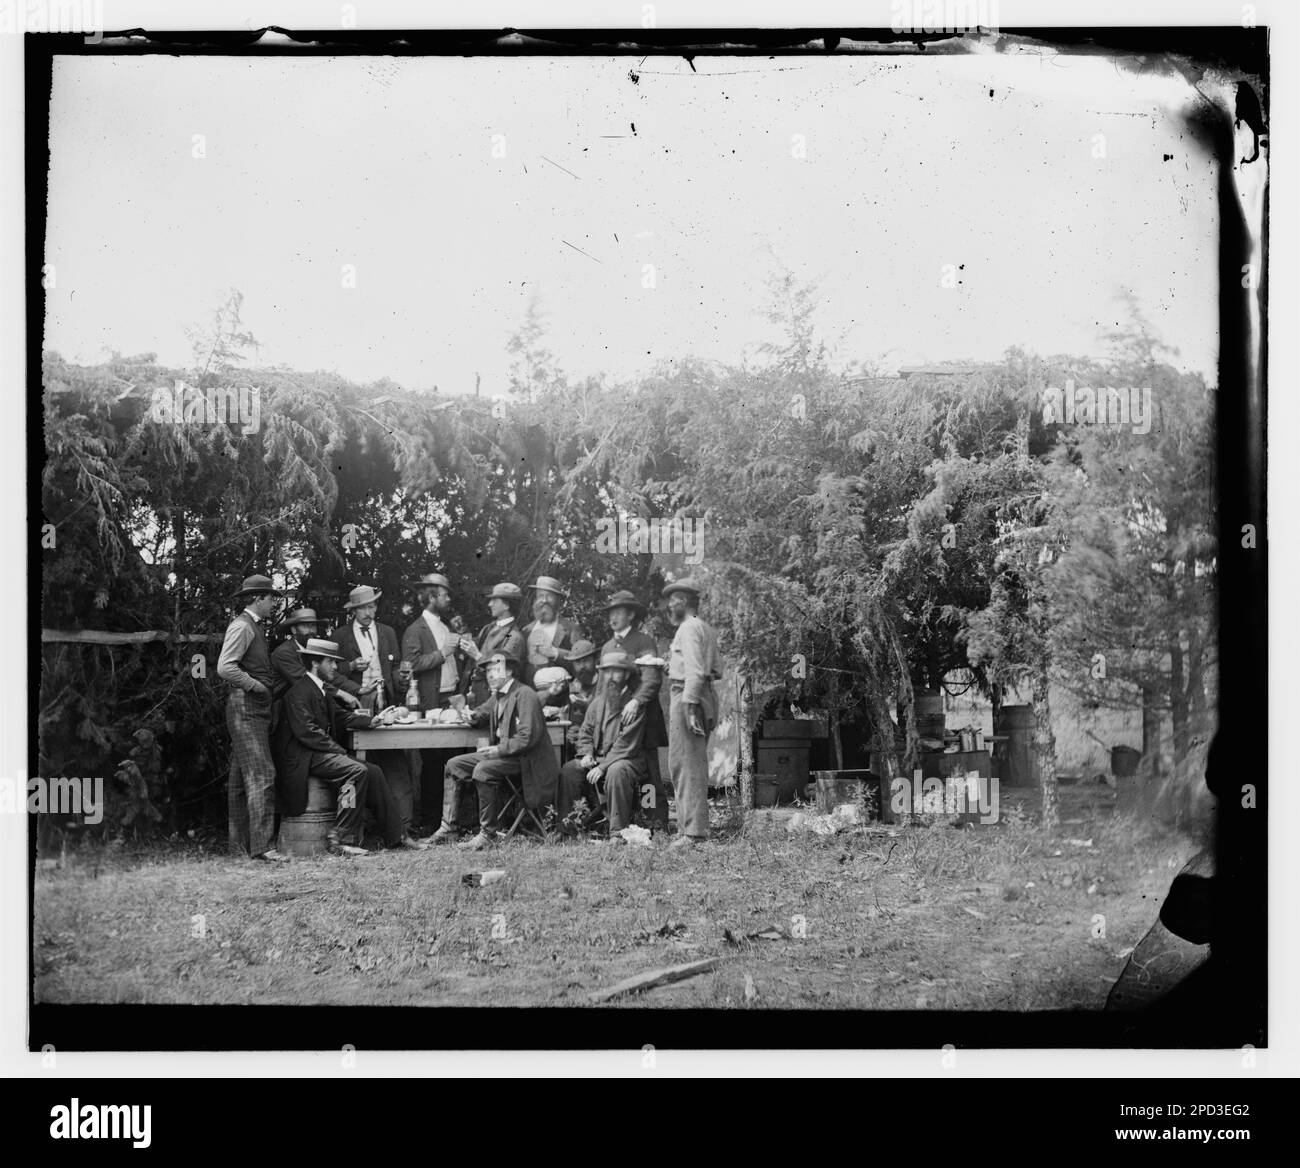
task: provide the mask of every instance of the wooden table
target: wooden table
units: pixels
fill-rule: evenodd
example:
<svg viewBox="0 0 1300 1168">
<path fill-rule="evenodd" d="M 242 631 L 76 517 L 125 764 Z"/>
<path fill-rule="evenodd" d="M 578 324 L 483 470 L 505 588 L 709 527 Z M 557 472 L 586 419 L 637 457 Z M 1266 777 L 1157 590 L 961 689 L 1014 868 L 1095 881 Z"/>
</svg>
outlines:
<svg viewBox="0 0 1300 1168">
<path fill-rule="evenodd" d="M 462 749 L 473 751 L 479 749 L 479 743 L 488 741 L 487 728 L 422 722 L 351 730 L 353 749 L 358 760 L 365 761 L 367 751 L 419 749 Z M 571 724 L 567 721 L 547 722 L 547 730 L 553 745 L 560 748 L 564 744 L 566 731 Z"/>
</svg>

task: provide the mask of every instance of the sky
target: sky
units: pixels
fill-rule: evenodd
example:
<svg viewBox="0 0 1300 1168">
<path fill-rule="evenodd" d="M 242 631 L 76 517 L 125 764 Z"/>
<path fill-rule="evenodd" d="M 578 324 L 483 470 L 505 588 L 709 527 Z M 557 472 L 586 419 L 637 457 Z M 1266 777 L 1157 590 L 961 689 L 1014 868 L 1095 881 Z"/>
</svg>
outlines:
<svg viewBox="0 0 1300 1168">
<path fill-rule="evenodd" d="M 232 286 L 244 294 L 244 322 L 261 343 L 255 363 L 334 371 L 364 384 L 386 376 L 409 388 L 502 393 L 511 361 L 505 344 L 536 298 L 547 327 L 546 342 L 569 375 L 633 379 L 663 360 L 692 356 L 738 362 L 775 334 L 763 315 L 771 277 L 782 270 L 818 284 L 818 326 L 843 362 L 874 361 L 887 370 L 924 361 L 996 359 L 1011 344 L 1046 353 L 1101 354 L 1100 330 L 1117 322 L 1119 290 L 1130 288 L 1181 367 L 1213 378 L 1217 352 L 1217 218 L 1214 167 L 1183 134 L 1177 113 L 1197 97 L 1182 79 L 1126 72 L 1108 60 L 1036 52 L 937 58 L 695 58 L 694 69 L 681 58 L 57 58 L 51 124 L 46 346 L 77 362 L 154 350 L 165 364 L 189 364 L 188 327 L 205 322 Z"/>
</svg>

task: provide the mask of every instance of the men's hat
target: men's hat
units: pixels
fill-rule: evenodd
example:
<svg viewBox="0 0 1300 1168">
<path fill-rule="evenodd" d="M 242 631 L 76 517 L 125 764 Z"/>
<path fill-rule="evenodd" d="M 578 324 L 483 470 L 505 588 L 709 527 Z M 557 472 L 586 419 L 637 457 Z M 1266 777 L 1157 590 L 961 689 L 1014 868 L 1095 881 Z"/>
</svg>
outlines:
<svg viewBox="0 0 1300 1168">
<path fill-rule="evenodd" d="M 559 580 L 550 576 L 539 575 L 535 584 L 526 586 L 528 589 L 538 591 L 549 591 L 567 599 L 568 594 Z"/>
<path fill-rule="evenodd" d="M 337 643 L 320 638 L 310 637 L 304 645 L 298 646 L 299 655 L 331 658 L 335 660 L 344 660 Z"/>
<path fill-rule="evenodd" d="M 629 653 L 623 650 L 611 650 L 602 656 L 598 669 L 603 670 L 614 668 L 620 668 L 636 673 L 638 669 L 635 658 Z"/>
<path fill-rule="evenodd" d="M 346 611 L 375 602 L 382 596 L 382 591 L 377 590 L 370 586 L 359 586 L 350 592 L 348 601 L 342 606 Z"/>
<path fill-rule="evenodd" d="M 245 578 L 241 587 L 235 594 L 236 597 L 259 592 L 269 592 L 276 596 L 280 596 L 284 594 L 274 587 L 269 577 L 262 575 L 253 575 Z"/>
<path fill-rule="evenodd" d="M 547 666 L 538 669 L 534 675 L 533 688 L 540 690 L 557 683 L 567 683 L 570 679 L 570 675 L 567 670 L 557 666 Z"/>
<path fill-rule="evenodd" d="M 451 584 L 447 577 L 441 574 L 435 573 L 429 573 L 416 580 L 410 582 L 410 587 L 417 590 L 424 587 L 433 586 L 440 586 L 451 592 Z"/>
<path fill-rule="evenodd" d="M 665 586 L 661 593 L 661 598 L 666 599 L 674 592 L 682 591 L 690 593 L 698 599 L 702 591 L 701 587 L 693 577 L 686 577 Z"/>
<path fill-rule="evenodd" d="M 515 656 L 504 651 L 499 650 L 489 655 L 483 663 L 485 667 L 498 661 L 504 663 L 513 665 L 518 669 L 519 663 L 519 659 Z"/>
<path fill-rule="evenodd" d="M 610 597 L 604 608 L 606 612 L 616 607 L 626 607 L 634 609 L 644 615 L 648 612 L 648 606 L 627 590 L 620 590 Z"/>
<path fill-rule="evenodd" d="M 570 661 L 576 661 L 595 656 L 597 650 L 595 645 L 591 642 L 584 639 L 574 643 L 568 651 L 567 656 Z"/>
<path fill-rule="evenodd" d="M 304 607 L 293 610 L 286 615 L 277 625 L 277 629 L 281 631 L 295 625 L 302 624 L 309 624 L 317 626 L 321 623 L 318 619 L 314 609 Z"/>
<path fill-rule="evenodd" d="M 521 601 L 523 597 L 523 592 L 517 585 L 507 582 L 495 584 L 488 596 L 489 600 L 494 598 Z"/>
</svg>

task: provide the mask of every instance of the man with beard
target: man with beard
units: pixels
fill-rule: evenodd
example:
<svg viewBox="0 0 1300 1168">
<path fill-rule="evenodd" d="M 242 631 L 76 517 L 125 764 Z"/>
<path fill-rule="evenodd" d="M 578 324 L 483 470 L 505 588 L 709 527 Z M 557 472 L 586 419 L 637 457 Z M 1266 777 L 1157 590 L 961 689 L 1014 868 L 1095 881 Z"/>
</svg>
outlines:
<svg viewBox="0 0 1300 1168">
<path fill-rule="evenodd" d="M 403 701 L 397 671 L 399 649 L 394 628 L 376 621 L 377 602 L 382 592 L 364 584 L 352 590 L 344 608 L 352 617 L 337 631 L 336 638 L 344 659 L 339 668 L 339 688 L 357 698 L 369 712 L 376 713 L 388 706 Z M 369 757 L 382 770 L 400 815 L 403 838 L 410 835 L 414 816 L 413 786 L 405 750 L 378 750 Z"/>
<path fill-rule="evenodd" d="M 319 632 L 320 623 L 313 608 L 302 607 L 289 612 L 276 627 L 277 634 L 290 634 L 271 654 L 271 664 L 276 676 L 276 685 L 272 695 L 278 702 L 295 682 L 306 674 L 299 648 Z M 346 705 L 355 708 L 360 704 L 356 698 L 332 683 L 326 685 L 326 693 L 336 697 Z"/>
<path fill-rule="evenodd" d="M 488 595 L 487 603 L 492 620 L 482 628 L 476 641 L 467 636 L 461 636 L 459 647 L 474 663 L 474 669 L 466 669 L 458 690 L 467 696 L 472 706 L 479 706 L 487 699 L 489 688 L 486 676 L 486 663 L 493 654 L 500 652 L 514 659 L 522 670 L 526 647 L 519 619 L 523 598 L 522 590 L 513 583 L 504 582 L 496 584 Z"/>
<path fill-rule="evenodd" d="M 569 698 L 566 715 L 571 723 L 567 736 L 570 745 L 576 745 L 577 735 L 587 709 L 593 697 L 596 678 L 597 649 L 593 643 L 584 639 L 577 642 L 572 646 L 567 664 L 573 676 L 569 689 Z"/>
<path fill-rule="evenodd" d="M 480 828 L 478 834 L 460 846 L 469 850 L 481 850 L 495 841 L 499 789 L 510 777 L 519 776 L 526 805 L 536 811 L 555 801 L 559 768 L 537 694 L 518 680 L 521 665 L 518 659 L 498 650 L 483 662 L 490 693 L 485 703 L 463 717 L 470 726 L 487 726 L 489 744 L 484 750 L 455 757 L 445 767 L 443 821 L 431 841 L 441 843 L 455 839 L 459 808 L 459 790 L 461 783 L 475 782 L 479 802 Z"/>
<path fill-rule="evenodd" d="M 539 576 L 536 583 L 528 587 L 535 592 L 532 609 L 534 619 L 523 628 L 527 653 L 523 678 L 524 683 L 532 686 L 535 673 L 539 668 L 563 664 L 578 632 L 571 621 L 560 615 L 560 608 L 567 597 L 558 578 Z"/>
<path fill-rule="evenodd" d="M 671 847 L 676 848 L 700 844 L 709 837 L 707 739 L 717 722 L 717 701 L 712 682 L 722 677 L 716 632 L 698 617 L 700 586 L 690 577 L 667 585 L 661 594 L 668 603 L 669 617 L 678 628 L 670 650 L 668 673 L 670 687 L 669 742 L 669 767 L 676 800 L 678 834 Z"/>
<path fill-rule="evenodd" d="M 444 708 L 449 705 L 459 686 L 463 670 L 467 669 L 467 659 L 459 650 L 460 635 L 451 627 L 451 584 L 446 575 L 429 572 L 413 583 L 421 611 L 403 633 L 401 651 L 402 661 L 399 682 L 407 686 L 411 675 L 415 676 L 422 711 Z M 426 748 L 420 751 L 420 806 L 422 823 L 436 827 L 440 819 L 443 802 L 443 775 L 445 766 L 454 753 L 443 749 Z"/>
<path fill-rule="evenodd" d="M 659 697 L 662 684 L 662 667 L 655 665 L 643 665 L 639 667 L 640 681 L 631 701 L 623 711 L 624 723 L 630 722 L 636 714 L 633 704 L 645 715 L 644 754 L 652 804 L 650 808 L 653 828 L 667 832 L 668 826 L 668 802 L 662 779 L 658 749 L 669 745 L 668 734 Z M 621 650 L 638 659 L 659 657 L 656 640 L 642 629 L 643 621 L 649 608 L 626 589 L 612 595 L 605 607 L 612 636 L 603 646 L 602 655 Z"/>
<path fill-rule="evenodd" d="M 569 817 L 579 797 L 586 800 L 589 811 L 586 822 L 592 822 L 601 802 L 602 790 L 607 810 L 610 842 L 622 842 L 619 832 L 632 823 L 642 786 L 648 779 L 643 743 L 646 726 L 646 707 L 636 700 L 638 668 L 632 654 L 616 649 L 603 653 L 598 669 L 601 676 L 595 697 L 588 708 L 579 733 L 578 757 L 561 768 L 557 811 L 562 823 Z"/>
</svg>

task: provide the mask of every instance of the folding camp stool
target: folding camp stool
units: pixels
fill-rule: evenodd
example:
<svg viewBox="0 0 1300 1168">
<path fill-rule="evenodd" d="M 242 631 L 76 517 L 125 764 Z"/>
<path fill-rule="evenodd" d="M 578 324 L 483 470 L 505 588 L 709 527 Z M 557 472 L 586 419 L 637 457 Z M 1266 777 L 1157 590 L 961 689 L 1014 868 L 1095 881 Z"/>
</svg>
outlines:
<svg viewBox="0 0 1300 1168">
<path fill-rule="evenodd" d="M 498 814 L 498 825 L 504 822 L 513 813 L 514 817 L 510 827 L 502 835 L 503 840 L 510 840 L 527 818 L 544 840 L 547 834 L 545 828 L 535 812 L 527 805 L 523 797 L 522 777 L 510 775 L 504 779 L 509 790 L 509 795 Z"/>
</svg>

